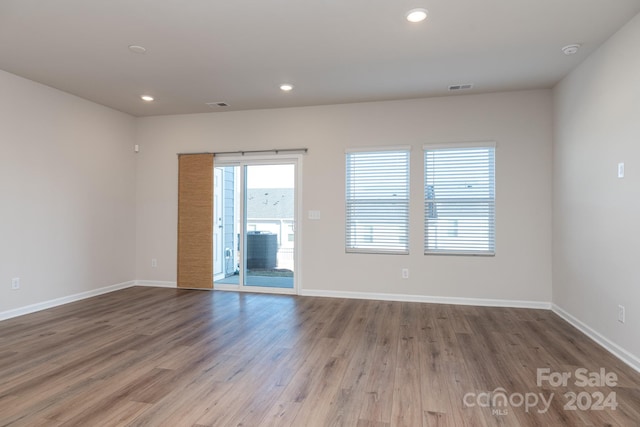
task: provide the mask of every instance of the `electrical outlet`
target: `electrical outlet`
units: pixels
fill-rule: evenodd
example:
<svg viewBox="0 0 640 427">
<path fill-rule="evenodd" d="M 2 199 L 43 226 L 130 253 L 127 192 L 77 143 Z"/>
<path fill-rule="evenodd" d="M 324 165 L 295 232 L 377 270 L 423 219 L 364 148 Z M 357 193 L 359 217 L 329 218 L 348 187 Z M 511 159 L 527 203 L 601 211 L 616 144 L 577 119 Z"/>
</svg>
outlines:
<svg viewBox="0 0 640 427">
<path fill-rule="evenodd" d="M 625 323 L 625 307 L 621 305 L 619 305 L 618 308 L 618 321 L 621 323 Z"/>
<path fill-rule="evenodd" d="M 20 278 L 13 278 L 11 282 L 11 288 L 14 290 L 20 289 Z"/>
<path fill-rule="evenodd" d="M 151 267 L 156 268 L 157 266 L 157 259 L 153 258 L 151 261 Z"/>
<path fill-rule="evenodd" d="M 409 269 L 407 268 L 403 268 L 401 272 L 401 275 L 403 279 L 408 279 L 409 277 Z"/>
</svg>

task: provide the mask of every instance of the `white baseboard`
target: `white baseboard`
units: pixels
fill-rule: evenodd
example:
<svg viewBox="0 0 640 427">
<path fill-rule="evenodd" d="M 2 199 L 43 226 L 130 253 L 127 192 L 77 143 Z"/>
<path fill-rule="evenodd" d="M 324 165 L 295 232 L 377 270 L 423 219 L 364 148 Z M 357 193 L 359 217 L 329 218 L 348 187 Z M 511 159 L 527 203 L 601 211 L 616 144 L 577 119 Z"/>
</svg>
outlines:
<svg viewBox="0 0 640 427">
<path fill-rule="evenodd" d="M 431 303 L 480 306 L 522 308 L 543 309 L 551 309 L 551 303 L 546 302 L 492 299 L 463 298 L 453 297 L 443 297 L 400 294 L 376 293 L 341 291 L 332 291 L 301 289 L 298 294 L 302 296 L 309 296 L 339 298 L 354 299 L 364 299 L 390 301 Z M 164 281 L 142 280 L 136 280 L 136 286 L 175 288 L 177 287 L 176 282 Z M 223 290 L 231 290 L 236 291 L 238 287 L 227 287 L 214 284 L 214 289 Z M 288 294 L 291 292 L 284 292 Z"/>
<path fill-rule="evenodd" d="M 51 308 L 65 304 L 89 298 L 100 295 L 135 286 L 135 280 L 121 283 L 100 288 L 47 301 L 42 302 L 2 312 L 0 312 L 0 321 Z"/>
<path fill-rule="evenodd" d="M 640 358 L 634 355 L 610 340 L 599 333 L 555 304 L 553 304 L 551 310 L 559 316 L 582 332 L 594 341 L 625 363 L 640 373 Z"/>
<path fill-rule="evenodd" d="M 136 280 L 135 282 L 135 286 L 152 287 L 173 288 L 177 288 L 177 284 L 176 282 L 168 281 L 163 281 L 143 280 Z"/>
<path fill-rule="evenodd" d="M 338 298 L 355 299 L 364 299 L 390 301 L 431 303 L 482 306 L 520 308 L 543 309 L 551 309 L 551 303 L 546 302 L 491 299 L 462 298 L 454 297 L 442 297 L 415 295 L 341 291 L 331 291 L 300 289 L 298 295 L 309 296 Z M 175 288 L 177 287 L 177 282 L 145 280 L 136 280 L 136 286 Z M 228 290 L 236 291 L 238 287 L 227 287 L 214 284 L 214 289 L 229 291 Z M 290 292 L 284 292 L 283 293 L 290 294 Z M 259 289 L 254 291 L 259 292 Z"/>
<path fill-rule="evenodd" d="M 392 301 L 411 302 L 498 307 L 541 309 L 551 310 L 636 371 L 640 372 L 640 358 L 639 358 L 605 337 L 555 304 L 548 302 L 492 299 L 427 296 L 417 295 L 378 293 L 314 290 L 301 289 L 298 295 L 305 296 Z M 6 311 L 0 313 L 0 321 L 32 313 L 50 308 L 135 286 L 177 288 L 176 282 L 166 281 L 135 280 L 104 287 Z"/>
<path fill-rule="evenodd" d="M 329 297 L 336 298 L 359 299 L 381 300 L 386 301 L 413 302 L 478 306 L 520 308 L 541 309 L 550 309 L 552 304 L 548 302 L 492 299 L 466 298 L 454 297 L 446 297 L 415 295 L 401 294 L 376 293 L 358 292 L 332 291 L 301 289 L 299 295 L 306 296 Z"/>
</svg>

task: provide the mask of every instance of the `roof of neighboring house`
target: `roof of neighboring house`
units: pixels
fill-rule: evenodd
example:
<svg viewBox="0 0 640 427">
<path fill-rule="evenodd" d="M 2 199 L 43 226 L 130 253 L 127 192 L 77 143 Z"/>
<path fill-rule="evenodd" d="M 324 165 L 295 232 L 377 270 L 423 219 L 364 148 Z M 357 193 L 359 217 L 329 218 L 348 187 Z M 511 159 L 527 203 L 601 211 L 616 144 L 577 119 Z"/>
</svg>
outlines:
<svg viewBox="0 0 640 427">
<path fill-rule="evenodd" d="M 294 188 L 249 188 L 247 191 L 247 217 L 249 220 L 254 219 L 272 219 L 276 218 L 285 219 L 293 219 L 294 215 Z"/>
</svg>

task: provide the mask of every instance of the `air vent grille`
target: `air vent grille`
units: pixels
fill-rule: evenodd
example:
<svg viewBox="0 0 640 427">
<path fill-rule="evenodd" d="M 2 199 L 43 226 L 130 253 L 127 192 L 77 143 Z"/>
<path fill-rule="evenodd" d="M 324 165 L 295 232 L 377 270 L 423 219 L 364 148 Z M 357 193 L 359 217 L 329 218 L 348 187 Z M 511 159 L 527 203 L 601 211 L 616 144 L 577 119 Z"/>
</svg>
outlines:
<svg viewBox="0 0 640 427">
<path fill-rule="evenodd" d="M 468 90 L 472 89 L 473 85 L 474 84 L 456 84 L 454 85 L 450 85 L 448 88 L 449 91 L 453 91 Z"/>
<path fill-rule="evenodd" d="M 220 107 L 227 107 L 230 105 L 225 102 L 210 102 L 205 104 L 213 108 Z"/>
</svg>

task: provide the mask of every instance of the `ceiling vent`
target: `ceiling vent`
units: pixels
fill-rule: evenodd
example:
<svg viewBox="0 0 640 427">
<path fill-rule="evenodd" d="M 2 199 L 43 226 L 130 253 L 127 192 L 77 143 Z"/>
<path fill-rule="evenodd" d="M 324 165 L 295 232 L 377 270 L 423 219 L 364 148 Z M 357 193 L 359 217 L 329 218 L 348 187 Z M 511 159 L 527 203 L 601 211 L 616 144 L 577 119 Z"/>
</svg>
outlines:
<svg viewBox="0 0 640 427">
<path fill-rule="evenodd" d="M 457 84 L 455 85 L 450 85 L 448 88 L 449 91 L 453 91 L 468 90 L 472 89 L 473 85 L 474 84 Z"/>
<path fill-rule="evenodd" d="M 225 102 L 210 102 L 205 104 L 212 108 L 219 107 L 227 107 L 230 105 Z"/>
</svg>

